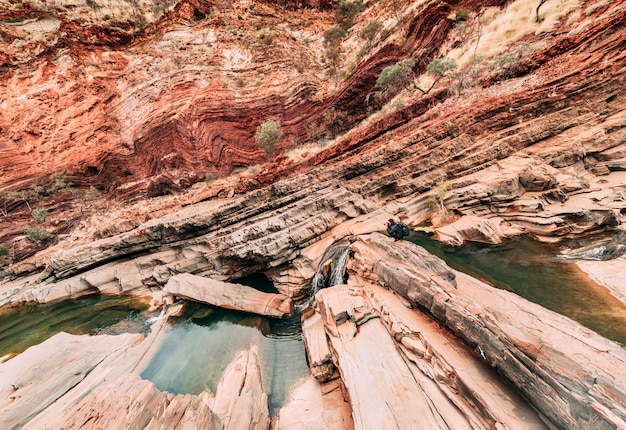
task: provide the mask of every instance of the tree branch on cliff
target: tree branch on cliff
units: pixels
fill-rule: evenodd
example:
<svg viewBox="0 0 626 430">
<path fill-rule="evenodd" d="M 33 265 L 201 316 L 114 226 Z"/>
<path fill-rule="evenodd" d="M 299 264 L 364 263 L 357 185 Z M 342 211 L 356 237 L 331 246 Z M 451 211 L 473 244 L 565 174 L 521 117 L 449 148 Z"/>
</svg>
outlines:
<svg viewBox="0 0 626 430">
<path fill-rule="evenodd" d="M 539 14 L 539 10 L 542 5 L 547 1 L 545 0 L 540 0 L 540 2 L 536 9 L 536 17 L 535 22 L 539 22 L 540 21 Z"/>
<path fill-rule="evenodd" d="M 440 80 L 444 78 L 449 76 L 448 72 L 457 68 L 456 60 L 449 58 L 439 58 L 432 61 L 427 67 L 427 72 L 437 77 L 427 90 L 424 90 L 418 86 L 417 82 L 415 82 L 415 88 L 420 91 L 424 94 L 428 94 Z"/>
</svg>

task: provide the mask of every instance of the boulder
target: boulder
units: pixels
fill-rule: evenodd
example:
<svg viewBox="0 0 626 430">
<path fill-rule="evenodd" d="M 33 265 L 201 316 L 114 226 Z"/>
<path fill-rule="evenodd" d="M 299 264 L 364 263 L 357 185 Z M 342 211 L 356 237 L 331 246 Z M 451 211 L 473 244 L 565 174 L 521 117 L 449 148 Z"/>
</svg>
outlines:
<svg viewBox="0 0 626 430">
<path fill-rule="evenodd" d="M 179 274 L 171 278 L 162 290 L 179 297 L 220 307 L 273 317 L 284 318 L 291 316 L 294 310 L 292 299 L 282 294 L 265 293 L 244 285 L 229 283 L 190 274 Z"/>
</svg>

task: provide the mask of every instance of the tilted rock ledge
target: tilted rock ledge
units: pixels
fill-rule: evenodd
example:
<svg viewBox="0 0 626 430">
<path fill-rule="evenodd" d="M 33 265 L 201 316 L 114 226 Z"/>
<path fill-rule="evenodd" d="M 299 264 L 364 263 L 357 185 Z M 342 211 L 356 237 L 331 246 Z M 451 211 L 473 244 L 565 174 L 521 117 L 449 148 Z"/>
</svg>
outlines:
<svg viewBox="0 0 626 430">
<path fill-rule="evenodd" d="M 375 233 L 351 238 L 347 268 L 348 283 L 320 290 L 315 297 L 315 311 L 305 313 L 304 334 L 314 379 L 304 382 L 308 388 L 297 389 L 292 396 L 305 395 L 325 410 L 311 410 L 307 402 L 290 401 L 270 425 L 286 429 L 290 414 L 300 414 L 302 422 L 314 422 L 307 414 L 323 415 L 330 428 L 378 429 L 382 425 L 403 429 L 428 422 L 429 428 L 542 429 L 552 425 L 558 428 L 620 428 L 626 424 L 626 350 L 576 323 L 506 291 L 500 291 L 452 269 L 417 245 Z M 189 419 L 199 428 L 269 428 L 270 420 L 255 350 L 243 351 L 227 370 L 214 399 L 210 396 L 170 396 L 136 377 L 149 358 L 151 346 L 157 343 L 162 320 L 146 340 L 139 335 L 80 337 L 80 343 L 63 333 L 0 364 L 3 398 L 0 418 L 7 426 L 40 425 L 51 422 L 59 426 L 101 418 L 124 428 L 139 423 L 153 428 L 182 428 Z M 136 402 L 126 407 L 127 414 L 110 414 L 119 405 L 115 393 L 136 392 L 132 397 L 142 404 L 164 405 L 158 421 L 150 421 Z M 337 385 L 346 393 L 343 401 L 337 399 Z M 503 376 L 517 391 L 498 379 L 494 371 Z M 92 353 L 102 344 L 102 357 Z M 351 420 L 345 418 L 345 409 L 350 410 Z M 84 353 L 96 361 L 81 359 Z M 39 408 L 30 408 L 35 398 Z M 76 365 L 92 367 L 81 370 Z"/>
<path fill-rule="evenodd" d="M 430 60 L 447 55 L 458 58 L 494 42 L 482 30 L 491 13 L 517 13 L 511 2 L 411 2 L 400 23 L 384 2 L 369 2 L 342 46 L 344 63 L 333 86 L 320 59 L 324 53 L 323 32 L 335 24 L 323 1 L 306 0 L 311 9 L 293 12 L 270 3 L 180 1 L 134 39 L 123 29 L 47 15 L 28 3 L 2 10 L 2 23 L 23 20 L 2 30 L 0 61 L 2 112 L 0 119 L 0 190 L 25 191 L 46 188 L 66 174 L 83 191 L 95 184 L 105 195 L 105 215 L 68 196 L 51 196 L 49 227 L 60 237 L 57 247 L 14 262 L 0 286 L 0 306 L 92 294 L 135 294 L 161 300 L 168 281 L 187 274 L 231 285 L 252 273 L 266 273 L 283 296 L 296 301 L 305 297 L 326 249 L 337 241 L 352 239 L 348 284 L 318 293 L 316 309 L 303 324 L 313 377 L 295 391 L 286 408 L 270 424 L 258 378 L 240 379 L 257 364 L 253 350 L 242 352 L 231 370 L 235 379 L 222 385 L 259 398 L 259 410 L 250 399 L 212 399 L 208 396 L 170 396 L 135 376 L 155 337 L 134 336 L 78 338 L 61 334 L 1 364 L 1 416 L 7 426 L 58 427 L 100 419 L 121 426 L 168 426 L 221 428 L 245 421 L 261 427 L 296 428 L 294 422 L 345 429 L 364 428 L 384 416 L 402 426 L 416 422 L 405 406 L 421 410 L 430 425 L 466 428 L 624 428 L 624 349 L 563 317 L 454 271 L 416 246 L 375 235 L 391 217 L 415 226 L 430 222 L 438 239 L 457 246 L 469 240 L 498 244 L 506 237 L 525 233 L 549 242 L 622 227 L 626 220 L 626 68 L 625 0 L 568 2 L 572 8 L 546 14 L 547 1 L 524 37 L 490 56 L 491 65 L 512 55 L 515 62 L 474 73 L 468 63 L 457 79 L 442 79 L 427 95 L 408 88 L 382 110 L 370 116 L 380 70 L 408 57 L 415 59 L 415 84 L 423 85 Z M 208 185 L 199 182 L 268 160 L 253 138 L 256 126 L 269 116 L 281 120 L 288 135 L 277 144 L 277 157 L 254 171 Z M 19 256 L 34 249 L 23 233 L 32 223 L 28 202 L 17 198 L 3 206 L 2 242 L 11 240 Z M 379 371 L 388 357 L 413 398 L 382 387 L 379 399 L 368 391 L 374 383 L 356 365 L 362 356 L 383 382 L 395 376 Z M 387 27 L 363 58 L 357 58 L 358 34 L 368 19 L 380 19 Z M 272 20 L 273 55 L 268 56 L 254 27 Z M 296 162 L 282 152 L 292 144 L 311 143 L 316 148 Z M 93 217 L 86 227 L 62 237 L 86 209 Z M 32 23 L 60 30 L 32 37 L 22 27 Z M 458 6 L 470 13 L 464 32 L 455 18 Z M 324 148 L 315 143 L 334 127 L 336 139 Z M 143 406 L 114 398 L 128 390 Z M 378 338 L 390 357 L 378 355 L 370 338 Z M 611 273 L 623 273 L 624 259 L 611 262 Z M 517 390 L 490 381 L 502 374 Z M 614 283 L 615 295 L 624 298 L 623 283 Z M 238 409 L 249 411 L 245 419 L 232 413 Z"/>
<path fill-rule="evenodd" d="M 188 274 L 180 274 L 170 278 L 162 291 L 179 297 L 228 309 L 243 311 L 268 316 L 280 318 L 290 317 L 294 311 L 293 301 L 285 295 L 260 292 L 252 287 L 213 280 L 209 278 Z"/>
</svg>

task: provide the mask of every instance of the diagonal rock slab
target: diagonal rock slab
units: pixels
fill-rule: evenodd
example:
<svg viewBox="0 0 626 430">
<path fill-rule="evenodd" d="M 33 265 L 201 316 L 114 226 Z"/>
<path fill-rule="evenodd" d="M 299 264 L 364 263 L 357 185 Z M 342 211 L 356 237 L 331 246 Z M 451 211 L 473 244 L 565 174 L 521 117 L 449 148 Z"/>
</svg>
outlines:
<svg viewBox="0 0 626 430">
<path fill-rule="evenodd" d="M 39 413 L 58 400 L 80 383 L 101 364 L 106 361 L 119 356 L 127 349 L 139 343 L 144 337 L 139 334 L 128 334 L 116 336 L 75 336 L 62 332 L 40 344 L 32 347 L 6 362 L 0 364 L 0 428 L 6 429 L 21 428 Z"/>
<path fill-rule="evenodd" d="M 244 285 L 224 282 L 205 277 L 185 273 L 174 276 L 168 281 L 162 291 L 191 300 L 225 308 L 253 313 L 278 318 L 287 318 L 293 314 L 294 308 L 292 299 L 282 294 L 265 293 Z"/>
<path fill-rule="evenodd" d="M 337 378 L 327 382 L 321 383 L 311 375 L 301 384 L 295 388 L 286 404 L 282 407 L 278 415 L 271 422 L 271 430 L 354 430 L 354 425 L 352 420 L 350 406 L 344 395 L 345 388 L 341 380 Z"/>
<path fill-rule="evenodd" d="M 260 361 L 256 347 L 253 347 L 249 350 L 241 351 L 226 369 L 217 387 L 213 410 L 223 420 L 225 430 L 237 430 L 241 429 L 256 430 L 267 430 L 270 424 L 268 398 L 263 386 Z"/>
<path fill-rule="evenodd" d="M 336 355 L 337 366 L 348 392 L 352 407 L 355 429 L 407 429 L 412 428 L 449 429 L 443 419 L 430 407 L 430 403 L 400 354 L 385 328 L 378 319 L 372 319 L 359 326 L 359 333 L 351 338 L 340 336 L 330 336 L 330 343 Z"/>
<path fill-rule="evenodd" d="M 449 428 L 445 421 L 434 407 L 407 365 L 394 341 L 381 321 L 373 312 L 361 288 L 344 285 L 340 285 L 320 290 L 316 295 L 316 301 L 327 332 L 334 362 L 340 374 L 349 396 L 355 429 L 403 429 L 414 428 L 445 429 Z"/>
<path fill-rule="evenodd" d="M 382 287 L 352 274 L 347 284 L 321 290 L 316 296 L 320 314 L 324 321 L 335 362 L 350 398 L 355 428 L 380 428 L 391 429 L 418 428 L 468 430 L 474 429 L 545 430 L 547 426 L 532 408 L 477 357 L 462 342 L 421 312 L 406 307 L 407 301 Z"/>
<path fill-rule="evenodd" d="M 559 429 L 582 428 L 607 429 L 626 428 L 626 349 L 586 328 L 572 320 L 528 301 L 512 293 L 491 287 L 462 273 L 452 270 L 441 260 L 418 246 L 406 241 L 396 243 L 381 234 L 360 236 L 350 247 L 354 257 L 348 264 L 348 271 L 385 286 L 408 300 L 411 306 L 426 310 L 432 317 L 462 339 L 488 364 L 509 380 L 523 396 Z"/>
<path fill-rule="evenodd" d="M 382 321 L 402 352 L 411 370 L 437 408 L 446 419 L 454 422 L 453 428 L 457 430 L 464 428 L 478 429 L 483 428 L 542 430 L 548 428 L 534 409 L 507 383 L 500 378 L 459 339 L 422 312 L 406 306 L 406 301 L 399 296 L 379 285 L 370 283 L 353 275 L 349 280 L 362 286 L 373 309 Z"/>
<path fill-rule="evenodd" d="M 200 429 L 205 430 L 223 430 L 220 420 L 211 410 L 206 396 L 178 395 L 159 391 L 152 382 L 142 379 L 136 374 L 129 374 L 96 388 L 78 402 L 72 404 L 60 414 L 51 414 L 45 422 L 46 428 L 90 428 L 113 429 L 172 430 Z"/>
</svg>

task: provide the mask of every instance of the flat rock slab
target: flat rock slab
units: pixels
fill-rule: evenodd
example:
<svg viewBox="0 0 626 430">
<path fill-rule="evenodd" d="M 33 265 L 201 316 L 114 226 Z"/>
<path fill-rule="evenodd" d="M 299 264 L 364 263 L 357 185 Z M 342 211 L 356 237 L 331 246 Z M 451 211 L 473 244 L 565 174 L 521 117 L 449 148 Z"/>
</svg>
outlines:
<svg viewBox="0 0 626 430">
<path fill-rule="evenodd" d="M 344 388 L 339 378 L 323 383 L 310 376 L 302 384 L 295 388 L 286 404 L 281 409 L 278 415 L 271 421 L 271 430 L 354 430 L 354 425 L 352 420 L 350 406 L 344 395 Z"/>
<path fill-rule="evenodd" d="M 428 399 L 399 353 L 393 341 L 379 319 L 372 319 L 359 326 L 359 333 L 351 339 L 331 336 L 331 344 L 337 355 L 338 366 L 343 381 L 347 389 L 352 407 L 355 428 L 376 430 L 385 429 L 449 429 L 444 421 L 431 407 Z"/>
<path fill-rule="evenodd" d="M 254 430 L 267 430 L 270 424 L 268 398 L 263 386 L 261 374 L 261 366 L 256 347 L 252 347 L 249 351 L 241 351 L 226 369 L 217 387 L 213 410 L 222 420 L 225 430 L 237 430 L 241 429 Z"/>
<path fill-rule="evenodd" d="M 169 280 L 163 289 L 164 291 L 179 297 L 220 307 L 279 318 L 286 318 L 292 316 L 294 309 L 293 300 L 282 294 L 265 293 L 244 285 L 224 282 L 205 277 L 185 273 L 174 276 Z"/>
</svg>

